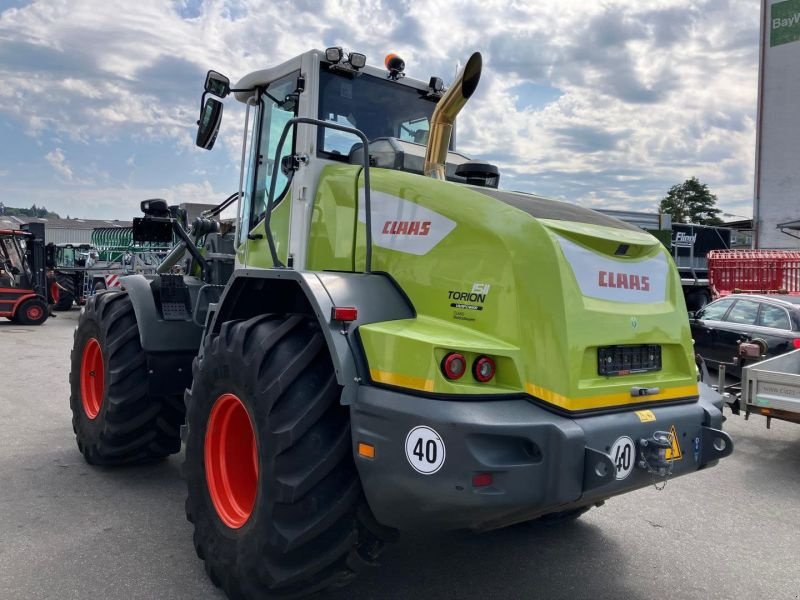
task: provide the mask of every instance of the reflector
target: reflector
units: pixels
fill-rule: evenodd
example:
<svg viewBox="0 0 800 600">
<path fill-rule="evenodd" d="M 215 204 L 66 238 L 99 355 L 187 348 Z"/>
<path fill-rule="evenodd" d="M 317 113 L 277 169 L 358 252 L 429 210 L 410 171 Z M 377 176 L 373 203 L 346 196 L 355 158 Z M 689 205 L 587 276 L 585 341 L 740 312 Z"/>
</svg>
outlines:
<svg viewBox="0 0 800 600">
<path fill-rule="evenodd" d="M 353 307 L 333 307 L 331 310 L 331 320 L 337 321 L 348 322 L 356 321 L 358 314 L 357 308 Z"/>
<path fill-rule="evenodd" d="M 486 487 L 492 485 L 493 481 L 492 473 L 479 473 L 472 476 L 472 483 L 473 487 Z"/>
</svg>

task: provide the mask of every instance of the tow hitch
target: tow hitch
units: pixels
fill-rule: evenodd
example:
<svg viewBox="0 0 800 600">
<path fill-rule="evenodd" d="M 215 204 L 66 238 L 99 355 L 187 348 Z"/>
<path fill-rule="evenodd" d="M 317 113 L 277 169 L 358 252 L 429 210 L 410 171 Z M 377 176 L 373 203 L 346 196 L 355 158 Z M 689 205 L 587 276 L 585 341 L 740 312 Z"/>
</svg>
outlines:
<svg viewBox="0 0 800 600">
<path fill-rule="evenodd" d="M 673 444 L 672 433 L 663 431 L 655 431 L 651 438 L 641 438 L 639 441 L 639 460 L 637 465 L 653 476 L 654 480 L 654 484 L 659 490 L 663 488 L 672 473 L 673 465 L 673 461 L 667 459 L 666 454 Z M 655 480 L 656 477 L 660 477 L 663 481 L 663 485 L 659 488 L 658 484 Z"/>
</svg>

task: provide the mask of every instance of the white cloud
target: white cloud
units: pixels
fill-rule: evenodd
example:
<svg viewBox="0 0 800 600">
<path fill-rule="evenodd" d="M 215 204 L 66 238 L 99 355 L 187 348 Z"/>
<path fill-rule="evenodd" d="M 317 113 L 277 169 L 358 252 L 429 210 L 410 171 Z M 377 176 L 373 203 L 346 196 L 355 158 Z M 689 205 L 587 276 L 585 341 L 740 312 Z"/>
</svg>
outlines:
<svg viewBox="0 0 800 600">
<path fill-rule="evenodd" d="M 57 148 L 45 154 L 45 159 L 61 177 L 69 181 L 73 181 L 73 172 L 66 162 L 66 158 L 61 148 Z"/>
<path fill-rule="evenodd" d="M 435 73 L 450 81 L 456 63 L 478 49 L 484 54 L 484 81 L 458 121 L 461 150 L 499 163 L 504 187 L 540 192 L 590 205 L 651 211 L 670 186 L 694 175 L 710 186 L 726 213 L 749 214 L 753 182 L 758 13 L 746 0 L 649 0 L 588 3 L 583 0 L 553 0 L 527 3 L 504 0 L 464 0 L 456 5 L 431 0 L 415 2 L 343 0 L 206 0 L 199 9 L 186 12 L 194 3 L 139 0 L 134 5 L 124 0 L 48 0 L 0 13 L 0 118 L 18 122 L 34 139 L 58 137 L 88 147 L 100 143 L 123 147 L 133 140 L 169 144 L 178 152 L 191 152 L 203 75 L 209 67 L 229 74 L 234 82 L 248 71 L 276 64 L 311 47 L 339 44 L 366 53 L 371 63 L 380 63 L 387 52 L 396 51 L 406 59 L 408 74 L 424 80 Z M 219 139 L 219 159 L 236 165 L 240 155 L 242 111 L 229 102 Z M 518 86 L 524 82 L 562 91 L 549 105 L 523 105 Z M 60 177 L 75 182 L 75 175 L 58 148 L 46 154 Z M 239 178 L 233 167 L 231 179 L 216 186 L 223 189 Z"/>
</svg>

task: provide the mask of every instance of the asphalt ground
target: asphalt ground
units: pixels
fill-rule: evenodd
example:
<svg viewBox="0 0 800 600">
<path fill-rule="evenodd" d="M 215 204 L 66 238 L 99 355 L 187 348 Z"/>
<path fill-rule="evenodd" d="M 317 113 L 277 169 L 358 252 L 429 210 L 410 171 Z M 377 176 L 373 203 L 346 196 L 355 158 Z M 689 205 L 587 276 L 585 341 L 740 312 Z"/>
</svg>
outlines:
<svg viewBox="0 0 800 600">
<path fill-rule="evenodd" d="M 745 599 L 800 600 L 800 426 L 776 421 L 768 431 L 763 418 L 744 419 L 726 413 L 736 452 L 714 468 L 669 482 L 662 492 L 651 487 L 613 499 L 568 526 L 554 527 L 523 525 L 487 534 L 407 535 L 385 552 L 382 566 L 368 571 L 350 587 L 321 596 L 329 600 L 360 599 Z M 68 357 L 78 313 L 77 308 L 39 327 L 22 327 L 3 321 L 0 330 L 0 599 L 105 599 L 110 600 L 223 598 L 207 577 L 192 548 L 192 530 L 183 513 L 185 487 L 180 477 L 181 455 L 154 465 L 117 469 L 92 468 L 85 464 L 75 445 L 68 406 Z"/>
</svg>

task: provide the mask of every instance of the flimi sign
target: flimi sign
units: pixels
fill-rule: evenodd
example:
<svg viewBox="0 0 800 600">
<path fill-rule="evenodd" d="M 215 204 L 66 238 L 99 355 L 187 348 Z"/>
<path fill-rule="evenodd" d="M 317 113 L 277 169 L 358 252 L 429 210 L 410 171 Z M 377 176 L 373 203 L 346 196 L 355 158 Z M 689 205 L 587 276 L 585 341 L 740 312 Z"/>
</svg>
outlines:
<svg viewBox="0 0 800 600">
<path fill-rule="evenodd" d="M 770 45 L 771 47 L 800 40 L 800 0 L 786 0 L 784 1 L 775 3 L 770 6 Z"/>
</svg>

